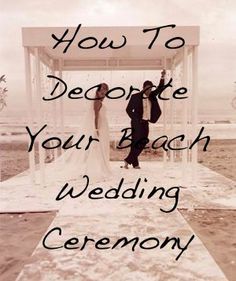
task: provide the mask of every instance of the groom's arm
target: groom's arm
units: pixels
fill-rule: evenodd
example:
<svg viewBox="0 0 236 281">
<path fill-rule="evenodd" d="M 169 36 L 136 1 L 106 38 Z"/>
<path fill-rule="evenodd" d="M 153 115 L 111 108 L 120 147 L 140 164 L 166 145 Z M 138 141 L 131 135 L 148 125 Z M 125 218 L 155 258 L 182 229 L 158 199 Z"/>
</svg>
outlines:
<svg viewBox="0 0 236 281">
<path fill-rule="evenodd" d="M 155 90 L 154 91 L 153 90 L 151 94 L 155 96 L 156 96 L 162 92 L 165 88 L 165 76 L 166 72 L 164 69 L 161 73 L 161 78 L 159 84 Z"/>
<path fill-rule="evenodd" d="M 161 78 L 159 84 L 154 91 L 153 90 L 151 94 L 154 96 L 158 96 L 164 89 L 165 83 L 165 79 L 163 78 Z"/>
<path fill-rule="evenodd" d="M 162 113 L 158 100 L 157 101 L 157 107 L 156 111 L 157 111 L 156 115 L 157 121 L 159 119 Z"/>
<path fill-rule="evenodd" d="M 126 108 L 126 111 L 128 115 L 132 120 L 134 116 L 134 96 L 132 95 L 130 99 Z"/>
</svg>

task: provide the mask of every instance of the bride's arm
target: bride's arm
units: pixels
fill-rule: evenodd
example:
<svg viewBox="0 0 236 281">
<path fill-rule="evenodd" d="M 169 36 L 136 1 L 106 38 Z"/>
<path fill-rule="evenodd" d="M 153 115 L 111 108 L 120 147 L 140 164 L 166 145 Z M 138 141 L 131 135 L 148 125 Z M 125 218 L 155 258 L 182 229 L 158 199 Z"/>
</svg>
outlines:
<svg viewBox="0 0 236 281">
<path fill-rule="evenodd" d="M 99 112 L 101 108 L 101 106 L 102 106 L 100 101 L 97 100 L 95 101 L 94 102 L 95 119 L 95 128 L 98 132 L 98 124 Z"/>
</svg>

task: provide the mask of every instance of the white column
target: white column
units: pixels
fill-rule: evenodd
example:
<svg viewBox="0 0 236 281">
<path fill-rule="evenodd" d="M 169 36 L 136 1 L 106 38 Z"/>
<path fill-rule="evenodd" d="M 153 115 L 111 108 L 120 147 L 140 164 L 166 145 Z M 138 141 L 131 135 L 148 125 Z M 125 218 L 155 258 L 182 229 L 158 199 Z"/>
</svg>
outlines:
<svg viewBox="0 0 236 281">
<path fill-rule="evenodd" d="M 187 113 L 188 107 L 187 109 L 188 103 L 188 99 L 185 99 L 181 100 L 183 110 L 182 113 L 182 132 L 185 136 L 183 143 L 182 141 L 182 146 L 185 147 L 187 147 L 188 130 L 187 129 L 188 124 L 187 123 Z M 182 82 L 182 86 L 187 88 L 188 74 L 187 69 L 188 65 L 187 61 L 188 57 L 187 48 L 185 45 L 183 48 L 183 65 Z M 186 179 L 187 159 L 188 152 L 186 148 L 185 150 L 182 150 L 182 173 L 183 179 Z"/>
<path fill-rule="evenodd" d="M 57 136 L 57 99 L 52 101 L 52 120 L 53 118 L 52 125 L 52 130 L 53 136 Z M 51 90 L 55 88 L 55 79 L 52 79 L 51 82 Z M 57 156 L 56 149 L 53 149 L 53 154 L 54 160 L 55 160 Z M 55 75 L 54 64 L 53 66 L 52 64 L 52 73 L 51 73 L 54 77 Z"/>
<path fill-rule="evenodd" d="M 189 136 L 188 143 L 188 147 L 189 147 L 192 142 L 193 137 L 192 128 L 192 108 L 193 104 L 192 103 L 193 99 L 192 80 L 192 47 L 188 52 L 188 83 L 187 88 L 189 93 L 188 96 L 189 97 L 188 100 L 188 132 Z M 192 150 L 190 150 L 188 149 L 188 162 L 191 163 L 192 161 Z"/>
<path fill-rule="evenodd" d="M 167 132 L 167 116 L 166 111 L 167 107 L 166 107 L 167 105 L 167 101 L 164 100 L 163 103 L 163 131 L 165 136 Z M 166 163 L 167 157 L 167 153 L 164 149 L 163 151 L 163 162 Z M 166 68 L 166 57 L 163 57 L 163 66 L 165 70 Z M 165 97 L 165 93 L 164 93 L 161 95 Z"/>
<path fill-rule="evenodd" d="M 28 115 L 28 123 L 31 130 L 33 129 L 33 108 L 32 93 L 32 89 L 31 78 L 32 80 L 31 73 L 31 64 L 30 55 L 28 47 L 26 47 L 24 48 L 25 68 L 25 73 L 26 93 L 27 97 Z M 29 157 L 30 177 L 30 181 L 32 185 L 35 183 L 35 146 L 33 146 L 32 151 L 28 153 Z"/>
<path fill-rule="evenodd" d="M 65 140 L 65 135 L 64 118 L 64 97 L 62 97 L 64 96 L 60 97 L 60 131 L 61 139 L 64 140 Z M 62 70 L 63 62 L 61 58 L 59 61 L 59 78 L 62 79 Z M 62 92 L 62 85 L 60 82 L 60 92 Z M 62 151 L 61 152 L 62 154 Z"/>
<path fill-rule="evenodd" d="M 38 110 L 38 125 L 38 130 L 40 130 L 43 124 L 42 125 L 44 119 L 43 116 L 42 100 L 41 89 L 41 82 L 40 63 L 39 52 L 39 48 L 35 48 L 35 57 L 36 63 L 35 63 L 36 83 L 36 94 Z M 43 138 L 44 134 L 44 130 L 38 135 L 39 149 L 39 156 L 40 176 L 40 184 L 45 185 L 45 161 L 44 163 L 45 156 L 45 152 L 41 145 Z"/>
<path fill-rule="evenodd" d="M 193 50 L 192 59 L 192 133 L 196 136 L 198 132 L 197 133 L 198 127 L 198 47 L 194 46 Z M 197 181 L 196 175 L 196 171 L 198 159 L 198 147 L 196 144 L 192 149 L 192 159 L 193 179 Z"/>
<path fill-rule="evenodd" d="M 52 131 L 52 126 L 51 122 L 52 114 L 52 107 L 50 102 L 45 102 L 47 114 L 45 120 L 46 118 L 47 130 L 47 134 L 50 134 Z M 51 162 L 54 157 L 54 149 L 47 149 L 49 150 L 45 150 L 46 158 L 48 160 Z M 46 70 L 45 77 L 47 79 L 46 75 L 51 74 L 51 68 L 52 66 L 50 62 L 49 61 L 49 65 L 45 65 Z M 48 94 L 50 91 L 50 83 L 48 79 L 45 83 L 45 89 L 44 89 L 46 94 Z M 53 146 L 53 142 L 52 140 L 49 142 L 50 146 Z"/>
<path fill-rule="evenodd" d="M 173 110 L 174 128 L 174 137 L 175 137 L 177 132 L 179 132 L 179 123 L 177 123 L 177 121 L 179 117 L 178 104 L 180 104 L 173 99 Z M 180 67 L 176 62 L 175 58 L 174 57 L 173 72 L 173 91 L 175 90 L 179 83 L 178 78 L 179 78 L 177 72 L 178 74 L 178 68 Z M 182 152 L 175 150 L 173 152 L 173 161 L 178 160 L 178 156 L 182 154 L 180 153 Z M 175 140 L 174 143 L 173 142 L 175 149 L 177 146 L 177 140 Z"/>
<path fill-rule="evenodd" d="M 173 138 L 174 136 L 174 101 L 172 97 L 170 100 L 170 124 L 171 122 L 170 127 L 170 137 Z M 171 78 L 174 80 L 173 76 L 174 70 L 174 58 L 171 62 L 171 66 L 170 77 Z M 173 163 L 174 161 L 174 151 L 172 150 L 170 150 L 170 162 Z M 171 92 L 173 92 L 173 88 L 172 87 Z"/>
</svg>

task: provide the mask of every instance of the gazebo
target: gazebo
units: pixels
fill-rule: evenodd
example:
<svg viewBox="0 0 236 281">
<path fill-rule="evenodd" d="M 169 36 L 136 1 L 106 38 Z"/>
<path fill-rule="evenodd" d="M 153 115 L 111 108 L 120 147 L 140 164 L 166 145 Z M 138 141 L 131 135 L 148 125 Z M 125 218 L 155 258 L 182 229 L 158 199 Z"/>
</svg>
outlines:
<svg viewBox="0 0 236 281">
<path fill-rule="evenodd" d="M 169 77 L 173 77 L 173 85 L 177 85 L 177 82 L 188 89 L 188 99 L 183 100 L 179 103 L 172 99 L 162 104 L 163 120 L 163 132 L 174 137 L 179 130 L 186 136 L 182 145 L 190 144 L 197 133 L 197 93 L 198 83 L 197 79 L 198 63 L 199 26 L 182 26 L 163 28 L 160 32 L 151 49 L 147 47 L 153 39 L 155 32 L 143 32 L 143 30 L 153 28 L 144 26 L 128 27 L 124 26 L 114 27 L 81 27 L 76 35 L 77 27 L 30 27 L 22 28 L 22 36 L 25 58 L 25 69 L 26 87 L 29 115 L 29 127 L 41 128 L 45 117 L 43 109 L 42 90 L 43 85 L 42 66 L 47 73 L 62 78 L 64 71 L 88 71 L 95 70 L 100 71 L 109 70 L 113 71 L 120 70 L 157 70 L 166 69 Z M 193 170 L 197 160 L 197 145 L 192 150 L 172 151 L 168 154 L 163 152 L 163 162 L 173 163 L 177 156 L 181 159 L 183 174 L 187 164 L 192 164 Z M 56 133 L 59 124 L 60 132 L 63 138 L 65 131 L 63 98 L 51 102 L 53 115 L 52 126 L 52 131 Z M 87 37 L 96 38 L 99 43 L 106 37 L 109 43 L 112 39 L 115 45 L 121 44 L 123 35 L 128 39 L 124 47 L 115 49 L 94 47 L 90 46 L 94 40 L 84 42 L 83 48 L 79 48 L 78 42 Z M 39 155 L 40 183 L 45 184 L 45 150 L 39 145 Z M 31 182 L 35 184 L 36 152 L 34 147 L 29 154 L 30 172 Z M 180 48 L 166 48 L 166 42 L 175 37 L 184 38 L 185 44 Z M 63 40 L 70 39 L 76 34 L 67 51 L 63 52 L 66 45 L 65 41 L 54 48 L 56 42 L 52 35 L 53 34 L 60 39 L 68 28 L 68 32 Z M 173 88 L 164 93 L 169 96 Z M 42 142 L 43 134 L 40 134 L 38 140 Z M 58 155 L 54 149 L 54 157 Z M 51 87 L 56 86 L 53 81 Z"/>
</svg>

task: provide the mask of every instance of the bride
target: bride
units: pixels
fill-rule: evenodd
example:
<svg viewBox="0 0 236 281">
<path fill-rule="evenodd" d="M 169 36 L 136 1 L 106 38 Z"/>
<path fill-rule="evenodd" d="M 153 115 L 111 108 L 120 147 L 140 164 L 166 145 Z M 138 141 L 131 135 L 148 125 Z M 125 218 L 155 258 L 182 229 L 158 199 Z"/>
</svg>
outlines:
<svg viewBox="0 0 236 281">
<path fill-rule="evenodd" d="M 103 103 L 106 94 L 109 89 L 107 83 L 101 83 L 95 94 L 95 99 L 89 102 L 90 103 L 88 112 L 85 119 L 82 130 L 78 133 L 81 137 L 81 133 L 87 136 L 91 136 L 98 139 L 100 141 L 93 142 L 88 150 L 76 149 L 70 149 L 53 162 L 49 164 L 50 168 L 49 170 L 54 176 L 62 178 L 68 181 L 71 180 L 78 180 L 81 176 L 86 175 L 93 181 L 102 181 L 108 179 L 111 175 L 111 170 L 109 160 L 109 150 L 110 146 L 109 141 L 109 129 L 106 114 L 106 110 Z"/>
</svg>

